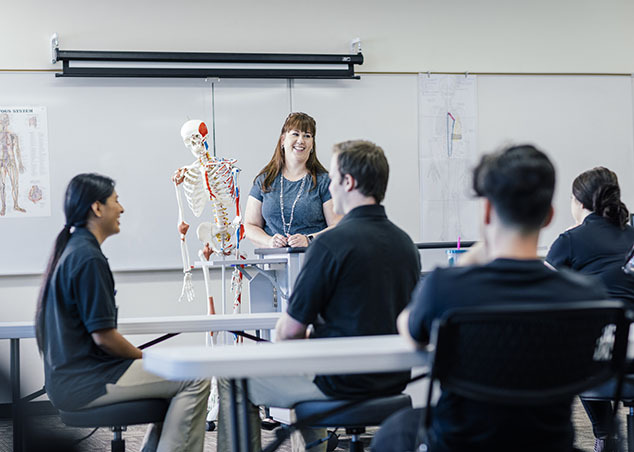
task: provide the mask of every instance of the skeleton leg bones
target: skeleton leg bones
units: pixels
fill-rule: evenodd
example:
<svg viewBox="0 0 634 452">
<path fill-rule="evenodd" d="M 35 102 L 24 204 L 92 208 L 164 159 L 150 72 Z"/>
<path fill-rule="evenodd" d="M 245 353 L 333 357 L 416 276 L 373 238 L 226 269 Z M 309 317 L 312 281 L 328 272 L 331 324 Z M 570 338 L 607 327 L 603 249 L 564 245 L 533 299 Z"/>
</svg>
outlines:
<svg viewBox="0 0 634 452">
<path fill-rule="evenodd" d="M 214 376 L 211 381 L 211 390 L 208 402 L 208 412 L 206 420 L 208 424 L 217 420 L 219 407 L 219 396 L 218 392 L 217 381 Z M 213 299 L 210 293 L 210 286 L 209 271 L 207 267 L 203 266 L 202 268 L 204 277 L 207 299 L 208 299 L 208 315 L 216 315 Z M 216 344 L 217 336 L 213 332 L 210 332 L 206 337 L 206 345 L 212 347 Z M 199 250 L 198 254 L 201 261 L 209 260 L 209 255 L 206 255 L 205 251 Z"/>
</svg>

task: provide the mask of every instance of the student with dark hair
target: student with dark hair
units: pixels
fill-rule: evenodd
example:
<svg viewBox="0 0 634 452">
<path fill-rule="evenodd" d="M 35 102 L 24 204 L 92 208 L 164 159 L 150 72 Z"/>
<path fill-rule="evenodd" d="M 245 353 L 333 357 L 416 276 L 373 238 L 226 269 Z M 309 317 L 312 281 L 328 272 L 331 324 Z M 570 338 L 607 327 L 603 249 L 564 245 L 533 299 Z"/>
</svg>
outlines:
<svg viewBox="0 0 634 452">
<path fill-rule="evenodd" d="M 419 278 L 420 272 L 419 254 L 410 237 L 387 218 L 384 207 L 380 203 L 384 196 L 389 174 L 389 166 L 383 150 L 374 143 L 358 140 L 335 144 L 331 161 L 329 187 L 335 213 L 344 215 L 337 226 L 319 235 L 309 247 L 289 301 L 287 312 L 283 313 L 276 326 L 276 340 L 396 334 L 396 317 L 405 306 Z M 260 451 L 260 433 L 256 405 L 292 408 L 297 402 L 332 398 L 351 399 L 400 393 L 409 378 L 409 371 L 377 374 L 294 376 L 249 379 L 250 420 L 252 437 L 251 450 Z M 229 451 L 231 443 L 229 415 L 229 383 L 225 380 L 219 380 L 220 404 L 218 439 L 218 452 Z M 326 435 L 318 429 L 301 429 L 301 438 L 294 438 L 293 450 L 316 441 Z M 312 452 L 326 451 L 326 442 L 306 448 Z"/>
<path fill-rule="evenodd" d="M 64 208 L 66 223 L 58 235 L 45 273 L 36 311 L 36 335 L 38 346 L 44 360 L 45 384 L 48 396 L 55 407 L 70 411 L 142 398 L 159 398 L 172 399 L 163 424 L 149 426 L 142 451 L 202 451 L 204 443 L 206 404 L 209 393 L 209 381 L 171 382 L 146 372 L 141 364 L 142 352 L 123 337 L 116 329 L 117 317 L 114 282 L 108 262 L 101 250 L 101 245 L 110 236 L 120 232 L 119 219 L 124 210 L 119 201 L 112 179 L 96 174 L 79 174 L 71 180 L 66 190 Z"/>
<path fill-rule="evenodd" d="M 634 302 L 634 277 L 625 274 L 622 270 L 628 252 L 634 243 L 634 228 L 628 224 L 629 214 L 627 207 L 621 200 L 618 179 L 615 173 L 604 167 L 597 167 L 577 175 L 572 185 L 571 210 L 575 222 L 575 226 L 561 234 L 552 245 L 546 259 L 550 264 L 557 268 L 570 268 L 585 274 L 597 275 L 603 282 L 609 294 L 613 298 Z"/>
<path fill-rule="evenodd" d="M 634 243 L 634 228 L 627 224 L 629 217 L 628 209 L 621 200 L 618 179 L 615 173 L 604 167 L 597 167 L 581 173 L 572 183 L 571 211 L 575 222 L 575 226 L 561 234 L 552 245 L 546 259 L 548 263 L 557 268 L 569 268 L 590 275 L 595 275 L 602 280 L 610 297 L 634 303 L 634 276 L 628 275 L 622 270 L 628 252 Z M 607 438 L 612 409 L 611 402 L 581 400 L 592 423 L 595 440 L 595 452 L 616 450 L 616 438 Z"/>
<path fill-rule="evenodd" d="M 551 204 L 555 183 L 555 170 L 547 156 L 531 145 L 513 147 L 483 157 L 473 174 L 473 190 L 482 199 L 480 219 L 483 242 L 479 253 L 465 254 L 467 266 L 436 269 L 419 283 L 408 307 L 400 314 L 397 322 L 399 333 L 420 347 L 429 342 L 432 322 L 453 308 L 514 303 L 543 303 L 602 299 L 607 295 L 601 288 L 572 272 L 557 272 L 546 267 L 536 254 L 540 229 L 550 222 L 553 212 Z M 498 450 L 521 452 L 572 452 L 574 432 L 571 421 L 571 400 L 543 406 L 515 407 L 510 399 L 508 405 L 487 403 L 467 398 L 441 388 L 441 396 L 433 411 L 432 424 L 424 441 L 431 452 L 474 452 Z M 372 451 L 417 451 L 417 433 L 425 408 L 403 410 L 387 419 L 372 442 Z"/>
</svg>

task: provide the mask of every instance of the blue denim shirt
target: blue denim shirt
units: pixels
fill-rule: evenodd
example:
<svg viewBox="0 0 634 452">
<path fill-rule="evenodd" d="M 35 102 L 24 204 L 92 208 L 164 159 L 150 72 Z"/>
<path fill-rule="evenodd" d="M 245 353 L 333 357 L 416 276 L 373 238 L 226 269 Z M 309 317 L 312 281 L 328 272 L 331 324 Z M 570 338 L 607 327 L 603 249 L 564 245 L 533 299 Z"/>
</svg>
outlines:
<svg viewBox="0 0 634 452">
<path fill-rule="evenodd" d="M 323 204 L 332 198 L 328 189 L 330 179 L 327 173 L 319 173 L 317 177 L 317 186 L 313 188 L 312 179 L 308 176 L 305 183 L 303 192 L 297 202 L 293 214 L 293 219 L 290 229 L 290 234 L 310 234 L 318 232 L 326 228 L 327 224 L 323 212 Z M 256 179 L 249 195 L 262 202 L 262 216 L 265 222 L 263 230 L 272 237 L 275 233 L 284 234 L 284 229 L 282 224 L 280 208 L 280 181 L 281 175 L 275 179 L 269 191 L 265 193 L 261 190 L 264 179 L 264 175 L 260 175 Z M 292 181 L 284 179 L 284 216 L 286 224 L 290 221 L 292 206 L 299 192 L 302 180 Z"/>
</svg>

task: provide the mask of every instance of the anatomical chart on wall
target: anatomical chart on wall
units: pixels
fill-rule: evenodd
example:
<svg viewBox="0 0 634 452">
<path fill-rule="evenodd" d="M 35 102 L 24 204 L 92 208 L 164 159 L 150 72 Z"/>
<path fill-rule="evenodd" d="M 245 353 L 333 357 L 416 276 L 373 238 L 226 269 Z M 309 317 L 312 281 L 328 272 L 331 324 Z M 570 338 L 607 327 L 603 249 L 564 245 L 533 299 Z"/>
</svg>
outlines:
<svg viewBox="0 0 634 452">
<path fill-rule="evenodd" d="M 446 241 L 471 240 L 478 240 L 477 203 L 473 196 L 471 181 L 471 172 L 477 157 L 477 96 L 476 75 L 419 74 L 419 98 L 420 137 L 419 141 L 421 208 L 421 237 L 424 242 Z"/>
<path fill-rule="evenodd" d="M 50 188 L 47 119 L 46 107 L 16 106 L 0 106 L 0 218 L 14 218 L 50 216 Z"/>
</svg>

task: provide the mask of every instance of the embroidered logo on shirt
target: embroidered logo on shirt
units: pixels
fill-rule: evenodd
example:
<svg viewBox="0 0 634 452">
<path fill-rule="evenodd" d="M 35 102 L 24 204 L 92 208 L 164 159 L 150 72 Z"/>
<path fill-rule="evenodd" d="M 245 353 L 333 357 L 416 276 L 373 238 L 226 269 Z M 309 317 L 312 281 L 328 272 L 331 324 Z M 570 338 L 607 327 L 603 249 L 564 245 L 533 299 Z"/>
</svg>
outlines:
<svg viewBox="0 0 634 452">
<path fill-rule="evenodd" d="M 602 331 L 602 335 L 598 338 L 596 342 L 596 346 L 593 357 L 594 361 L 606 361 L 611 360 L 615 339 L 616 324 L 609 324 L 604 327 Z"/>
</svg>

